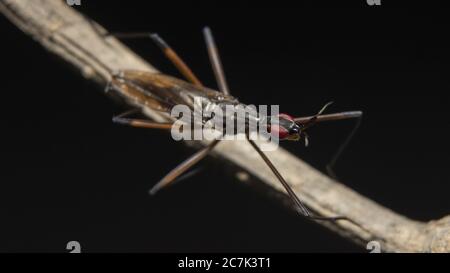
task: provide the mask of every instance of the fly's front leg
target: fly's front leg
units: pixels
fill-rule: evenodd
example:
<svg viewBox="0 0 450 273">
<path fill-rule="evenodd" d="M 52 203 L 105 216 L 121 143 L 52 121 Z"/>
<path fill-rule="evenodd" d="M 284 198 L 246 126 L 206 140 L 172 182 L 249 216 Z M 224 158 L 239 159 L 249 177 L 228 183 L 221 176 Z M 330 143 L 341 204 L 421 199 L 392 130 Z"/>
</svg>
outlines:
<svg viewBox="0 0 450 273">
<path fill-rule="evenodd" d="M 316 118 L 315 123 L 317 123 L 327 121 L 333 121 L 349 119 L 359 118 L 364 114 L 360 111 L 346 111 L 348 112 L 343 112 L 330 114 L 326 114 L 318 115 Z M 300 117 L 294 118 L 294 121 L 298 124 L 304 125 L 305 124 L 315 116 L 308 116 L 306 117 Z"/>
<path fill-rule="evenodd" d="M 127 118 L 129 116 L 138 112 L 140 111 L 137 109 L 133 109 L 113 117 L 112 120 L 115 123 L 126 125 L 139 128 L 160 129 L 167 130 L 171 130 L 173 123 L 164 123 L 152 122 L 148 120 L 141 119 Z"/>
<path fill-rule="evenodd" d="M 330 161 L 326 166 L 327 174 L 328 172 L 329 176 L 336 180 L 338 180 L 338 179 L 334 171 L 334 167 L 336 163 L 347 147 L 358 130 L 361 124 L 362 120 L 362 112 L 361 115 L 356 117 L 358 119 L 357 120 L 353 128 L 340 145 L 337 151 L 335 152 Z"/>
<path fill-rule="evenodd" d="M 359 111 L 347 111 L 349 112 L 344 112 L 329 114 L 322 114 L 314 116 L 304 117 L 299 117 L 294 119 L 295 123 L 305 126 L 311 126 L 311 119 L 315 123 L 329 121 L 333 121 L 351 119 L 357 119 L 357 120 L 353 128 L 339 147 L 332 157 L 330 161 L 326 166 L 326 170 L 330 177 L 337 180 L 337 177 L 333 169 L 337 161 L 345 150 L 353 137 L 357 131 L 360 125 L 362 120 L 363 112 Z"/>
</svg>

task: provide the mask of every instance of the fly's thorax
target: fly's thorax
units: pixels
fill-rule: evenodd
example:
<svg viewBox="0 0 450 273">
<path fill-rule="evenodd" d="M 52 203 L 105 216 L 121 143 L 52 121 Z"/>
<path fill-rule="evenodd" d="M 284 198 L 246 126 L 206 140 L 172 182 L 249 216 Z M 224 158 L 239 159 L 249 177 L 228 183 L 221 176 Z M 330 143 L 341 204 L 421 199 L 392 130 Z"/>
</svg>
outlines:
<svg viewBox="0 0 450 273">
<path fill-rule="evenodd" d="M 210 101 L 203 105 L 201 116 L 203 125 L 210 127 L 212 127 L 226 135 L 230 135 L 245 134 L 251 132 L 257 132 L 261 125 L 260 122 L 266 120 L 266 116 L 262 116 L 258 111 L 256 107 L 239 103 L 236 101 L 223 100 L 219 102 Z"/>
</svg>

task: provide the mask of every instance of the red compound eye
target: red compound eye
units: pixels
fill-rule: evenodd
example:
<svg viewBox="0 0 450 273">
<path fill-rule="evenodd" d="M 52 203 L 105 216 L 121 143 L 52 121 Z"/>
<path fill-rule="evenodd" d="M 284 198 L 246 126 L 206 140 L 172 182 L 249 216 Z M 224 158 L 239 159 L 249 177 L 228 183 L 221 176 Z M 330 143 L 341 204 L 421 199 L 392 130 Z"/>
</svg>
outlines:
<svg viewBox="0 0 450 273">
<path fill-rule="evenodd" d="M 284 113 L 280 113 L 278 116 L 278 117 L 282 118 L 292 121 L 295 119 L 293 117 L 289 115 Z"/>
<path fill-rule="evenodd" d="M 294 118 L 287 114 L 281 113 L 278 116 L 279 120 L 276 124 L 272 124 L 270 130 L 270 132 L 273 137 L 277 137 L 279 139 L 286 139 L 289 135 L 289 130 L 285 128 L 288 127 L 294 122 Z"/>
<path fill-rule="evenodd" d="M 284 128 L 278 125 L 272 125 L 270 128 L 270 132 L 272 136 L 277 137 L 280 139 L 284 139 L 289 136 L 289 131 Z"/>
</svg>

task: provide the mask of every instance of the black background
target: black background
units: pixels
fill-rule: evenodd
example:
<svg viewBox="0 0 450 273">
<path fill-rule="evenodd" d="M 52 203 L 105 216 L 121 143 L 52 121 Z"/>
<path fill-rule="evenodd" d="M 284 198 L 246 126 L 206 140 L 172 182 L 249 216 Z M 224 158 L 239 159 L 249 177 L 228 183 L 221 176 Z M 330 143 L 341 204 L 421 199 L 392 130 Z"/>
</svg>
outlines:
<svg viewBox="0 0 450 273">
<path fill-rule="evenodd" d="M 78 240 L 85 252 L 207 252 L 211 251 L 318 252 L 367 251 L 288 210 L 277 202 L 241 184 L 217 162 L 209 159 L 202 162 L 203 172 L 153 197 L 148 196 L 148 189 L 170 170 L 194 151 L 172 140 L 167 133 L 129 128 L 112 124 L 111 117 L 124 109 L 104 96 L 102 89 L 86 81 L 68 65 L 38 45 L 2 17 L 0 21 L 1 35 L 1 81 L 0 202 L 1 220 L 0 251 L 64 252 L 67 241 Z M 232 93 L 244 103 L 258 104 L 280 104 L 281 111 L 296 115 L 309 115 L 316 112 L 328 100 L 336 101 L 329 111 L 363 110 L 366 115 L 355 139 L 335 170 L 346 185 L 377 202 L 411 218 L 425 221 L 443 217 L 450 212 L 448 159 L 449 65 L 448 21 L 437 7 L 416 9 L 380 7 L 370 7 L 360 0 L 356 9 L 331 8 L 326 5 L 319 7 L 268 6 L 256 7 L 252 2 L 231 5 L 175 4 L 161 6 L 145 1 L 83 1 L 82 6 L 77 8 L 110 30 L 119 32 L 144 31 L 157 32 L 173 46 L 206 85 L 216 87 L 201 33 L 202 26 L 208 25 L 213 29 Z M 349 121 L 319 125 L 310 131 L 311 145 L 307 150 L 299 143 L 283 143 L 284 147 L 321 170 L 354 124 Z M 125 43 L 165 73 L 180 76 L 150 40 L 138 40 Z"/>
</svg>

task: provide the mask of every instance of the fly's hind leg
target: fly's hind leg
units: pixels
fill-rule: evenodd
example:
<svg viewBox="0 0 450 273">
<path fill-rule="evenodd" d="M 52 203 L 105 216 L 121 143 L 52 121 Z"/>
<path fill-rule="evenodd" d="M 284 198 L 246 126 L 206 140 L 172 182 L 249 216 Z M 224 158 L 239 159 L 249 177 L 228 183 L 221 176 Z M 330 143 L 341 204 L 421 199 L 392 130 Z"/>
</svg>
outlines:
<svg viewBox="0 0 450 273">
<path fill-rule="evenodd" d="M 149 38 L 151 38 L 155 43 L 162 51 L 165 55 L 173 64 L 186 79 L 193 84 L 199 87 L 203 86 L 201 82 L 195 75 L 192 71 L 181 58 L 158 34 L 154 33 L 142 32 L 144 33 L 110 33 L 105 36 L 112 36 L 121 39 Z"/>
<path fill-rule="evenodd" d="M 135 33 L 108 33 L 103 36 L 112 36 L 121 39 L 150 38 L 154 41 L 156 45 L 160 48 L 165 55 L 174 65 L 185 78 L 193 84 L 199 87 L 203 87 L 203 85 L 199 79 L 195 75 L 192 71 L 175 51 L 170 47 L 168 43 L 161 38 L 157 33 L 141 32 Z M 225 75 L 215 42 L 211 30 L 206 26 L 203 31 L 211 64 L 213 69 L 218 86 L 220 91 L 227 95 L 230 94 Z"/>
<path fill-rule="evenodd" d="M 210 144 L 194 154 L 175 168 L 164 177 L 150 190 L 150 194 L 154 194 L 161 189 L 173 183 L 179 177 L 195 165 L 202 159 L 206 157 L 210 152 L 221 140 L 213 140 Z"/>
<path fill-rule="evenodd" d="M 113 117 L 112 120 L 115 123 L 126 125 L 133 127 L 142 128 L 156 129 L 171 130 L 171 129 L 173 125 L 172 123 L 162 123 L 154 122 L 147 120 L 143 119 L 127 118 L 130 116 L 134 114 L 139 112 L 139 110 L 137 109 L 133 109 Z"/>
<path fill-rule="evenodd" d="M 186 172 L 203 158 L 207 156 L 210 151 L 216 146 L 219 140 L 215 140 L 206 147 L 196 153 L 174 169 L 156 184 L 150 191 L 151 194 L 154 194 L 161 189 L 166 186 L 185 179 L 199 172 L 200 168 L 188 172 Z M 134 127 L 141 128 L 158 129 L 171 130 L 173 123 L 162 123 L 152 122 L 147 120 L 139 119 L 127 118 L 130 116 L 138 112 L 138 109 L 132 109 L 121 114 L 113 117 L 113 122 Z"/>
</svg>

